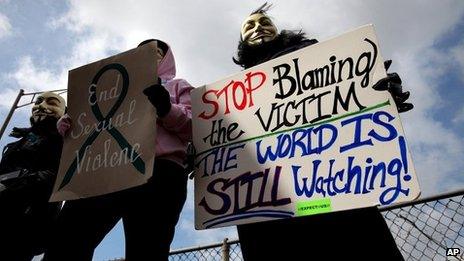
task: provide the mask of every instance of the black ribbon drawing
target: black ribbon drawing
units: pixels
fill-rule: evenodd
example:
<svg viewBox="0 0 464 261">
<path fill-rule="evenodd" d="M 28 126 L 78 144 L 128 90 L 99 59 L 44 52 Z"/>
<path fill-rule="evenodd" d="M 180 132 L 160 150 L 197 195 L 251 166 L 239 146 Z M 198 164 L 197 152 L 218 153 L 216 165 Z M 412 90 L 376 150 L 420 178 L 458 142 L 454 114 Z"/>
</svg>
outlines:
<svg viewBox="0 0 464 261">
<path fill-rule="evenodd" d="M 76 171 L 78 163 L 81 161 L 87 147 L 93 143 L 101 132 L 105 129 L 112 136 L 119 145 L 122 150 L 127 149 L 126 153 L 126 157 L 132 157 L 130 159 L 135 169 L 142 174 L 145 174 L 145 164 L 136 151 L 132 147 L 122 134 L 115 128 L 105 128 L 105 126 L 114 115 L 123 102 L 128 91 L 129 85 L 129 76 L 125 67 L 117 63 L 113 63 L 105 66 L 94 76 L 90 88 L 91 94 L 90 98 L 93 104 L 91 104 L 91 109 L 98 122 L 98 126 L 87 138 L 79 150 L 78 155 L 73 161 L 67 171 L 60 185 L 58 190 L 60 190 L 70 182 Z M 103 115 L 98 105 L 96 91 L 97 83 L 102 75 L 109 70 L 116 70 L 121 74 L 123 82 L 121 92 L 117 100 L 106 116 Z M 130 156 L 129 155 L 129 151 L 131 151 Z"/>
</svg>

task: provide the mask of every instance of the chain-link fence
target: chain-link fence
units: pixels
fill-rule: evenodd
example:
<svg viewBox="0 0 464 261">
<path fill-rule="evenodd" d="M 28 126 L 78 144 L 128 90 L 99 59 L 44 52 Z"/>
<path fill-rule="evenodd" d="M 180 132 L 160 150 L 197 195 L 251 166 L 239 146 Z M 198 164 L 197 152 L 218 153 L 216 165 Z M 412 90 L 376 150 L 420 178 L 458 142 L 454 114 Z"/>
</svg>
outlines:
<svg viewBox="0 0 464 261">
<path fill-rule="evenodd" d="M 404 204 L 400 204 L 386 207 L 379 209 L 383 214 L 400 250 L 406 260 L 464 260 L 464 190 L 436 196 Z M 200 247 L 182 249 L 171 252 L 169 259 L 171 261 L 188 261 L 192 260 L 199 261 L 237 261 L 242 260 L 240 245 L 238 240 L 229 241 L 225 238 L 224 242 L 216 244 Z M 458 248 L 461 252 L 455 257 L 447 257 L 446 252 L 448 248 Z"/>
<path fill-rule="evenodd" d="M 406 260 L 464 260 L 464 190 L 450 193 L 399 205 L 382 208 L 381 210 L 394 237 L 398 247 Z M 452 258 L 445 255 L 448 248 L 457 248 L 461 251 L 456 257 Z"/>
<path fill-rule="evenodd" d="M 206 246 L 176 250 L 171 252 L 169 258 L 170 261 L 208 261 L 212 260 L 217 261 L 224 261 L 243 260 L 242 257 L 240 245 L 238 240 L 228 241 L 227 237 L 223 242 Z"/>
</svg>

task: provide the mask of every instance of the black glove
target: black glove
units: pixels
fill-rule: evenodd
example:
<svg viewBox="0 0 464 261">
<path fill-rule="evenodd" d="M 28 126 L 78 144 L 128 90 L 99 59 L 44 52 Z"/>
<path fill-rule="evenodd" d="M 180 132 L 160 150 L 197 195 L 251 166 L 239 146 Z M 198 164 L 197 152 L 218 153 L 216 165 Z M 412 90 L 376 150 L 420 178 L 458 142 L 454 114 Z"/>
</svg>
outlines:
<svg viewBox="0 0 464 261">
<path fill-rule="evenodd" d="M 187 148 L 186 155 L 186 159 L 184 160 L 184 164 L 188 165 L 187 166 L 185 170 L 190 179 L 193 179 L 195 175 L 195 164 L 196 150 L 193 144 L 193 142 L 189 142 Z"/>
<path fill-rule="evenodd" d="M 373 85 L 373 89 L 379 91 L 388 90 L 392 96 L 394 100 L 398 110 L 398 112 L 405 112 L 410 110 L 414 107 L 413 104 L 404 102 L 410 97 L 410 91 L 403 92 L 402 87 L 402 81 L 397 73 L 387 73 L 387 77 L 380 79 L 377 83 Z M 385 69 L 388 70 L 392 62 L 390 59 L 384 62 Z"/>
<path fill-rule="evenodd" d="M 13 128 L 10 134 L 8 135 L 15 138 L 19 138 L 24 137 L 31 131 L 31 128 L 21 128 L 13 127 Z"/>
<path fill-rule="evenodd" d="M 168 91 L 159 83 L 146 88 L 143 92 L 148 98 L 151 104 L 156 108 L 158 117 L 162 118 L 168 114 L 171 108 L 170 95 Z"/>
</svg>

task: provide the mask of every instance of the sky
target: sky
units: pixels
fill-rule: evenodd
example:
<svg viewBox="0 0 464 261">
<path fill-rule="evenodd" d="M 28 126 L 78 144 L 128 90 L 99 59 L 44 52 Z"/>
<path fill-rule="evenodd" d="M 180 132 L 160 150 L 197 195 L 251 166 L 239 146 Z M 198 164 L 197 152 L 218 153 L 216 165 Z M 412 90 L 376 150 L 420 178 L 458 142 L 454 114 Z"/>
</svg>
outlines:
<svg viewBox="0 0 464 261">
<path fill-rule="evenodd" d="M 177 64 L 177 77 L 185 79 L 196 87 L 219 80 L 241 70 L 232 61 L 239 39 L 241 23 L 251 11 L 261 5 L 264 1 L 228 1 L 206 0 L 198 1 L 176 0 L 168 1 L 148 0 L 104 1 L 0 0 L 0 122 L 4 119 L 19 90 L 30 92 L 66 88 L 68 71 L 72 69 L 135 47 L 144 39 L 153 38 L 163 39 L 171 45 Z M 403 88 L 411 92 L 410 100 L 415 106 L 414 110 L 402 114 L 401 118 L 422 191 L 424 197 L 464 188 L 464 162 L 462 158 L 464 150 L 464 1 L 460 0 L 411 0 L 407 1 L 393 0 L 366 1 L 350 0 L 315 0 L 311 1 L 285 0 L 272 2 L 274 6 L 269 13 L 279 29 L 304 30 L 309 37 L 323 41 L 366 24 L 373 24 L 376 30 L 382 57 L 394 60 L 389 72 L 398 72 L 403 80 Z M 235 228 L 223 228 L 196 232 L 193 227 L 193 182 L 189 182 L 189 195 L 180 219 L 172 247 L 174 249 L 196 246 L 219 242 L 226 237 L 233 239 L 237 238 Z M 108 235 L 96 250 L 94 260 L 106 260 L 124 256 L 124 237 L 120 223 Z M 27 126 L 30 106 L 16 111 L 6 133 L 14 126 Z M 2 136 L 0 147 L 14 140 Z"/>
</svg>

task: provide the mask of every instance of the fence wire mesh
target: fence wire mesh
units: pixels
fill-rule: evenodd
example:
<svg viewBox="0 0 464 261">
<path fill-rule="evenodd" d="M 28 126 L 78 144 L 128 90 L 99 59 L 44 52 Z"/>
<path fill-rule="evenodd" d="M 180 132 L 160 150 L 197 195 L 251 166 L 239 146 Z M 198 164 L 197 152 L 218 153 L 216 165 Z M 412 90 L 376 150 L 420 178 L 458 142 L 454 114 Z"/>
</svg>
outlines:
<svg viewBox="0 0 464 261">
<path fill-rule="evenodd" d="M 228 241 L 226 238 L 222 243 L 201 247 L 172 251 L 169 257 L 169 261 L 212 261 L 243 260 L 240 245 L 238 240 Z"/>
<path fill-rule="evenodd" d="M 456 192 L 449 193 L 409 203 L 386 207 L 380 209 L 398 246 L 402 253 L 405 260 L 419 261 L 428 260 L 464 260 L 464 190 Z M 169 259 L 171 261 L 238 261 L 243 260 L 241 253 L 240 245 L 238 240 L 230 241 L 225 240 L 224 242 L 212 245 L 175 251 L 171 252 Z M 445 254 L 448 248 L 456 248 L 460 249 L 460 253 L 454 257 L 449 257 Z"/>
<path fill-rule="evenodd" d="M 464 203 L 464 191 L 451 193 L 445 197 L 439 196 L 426 200 L 393 208 L 386 208 L 381 210 L 394 237 L 397 245 L 406 260 L 464 260 Z M 460 249 L 460 253 L 455 257 L 447 257 L 446 252 L 448 248 L 456 248 Z"/>
</svg>

